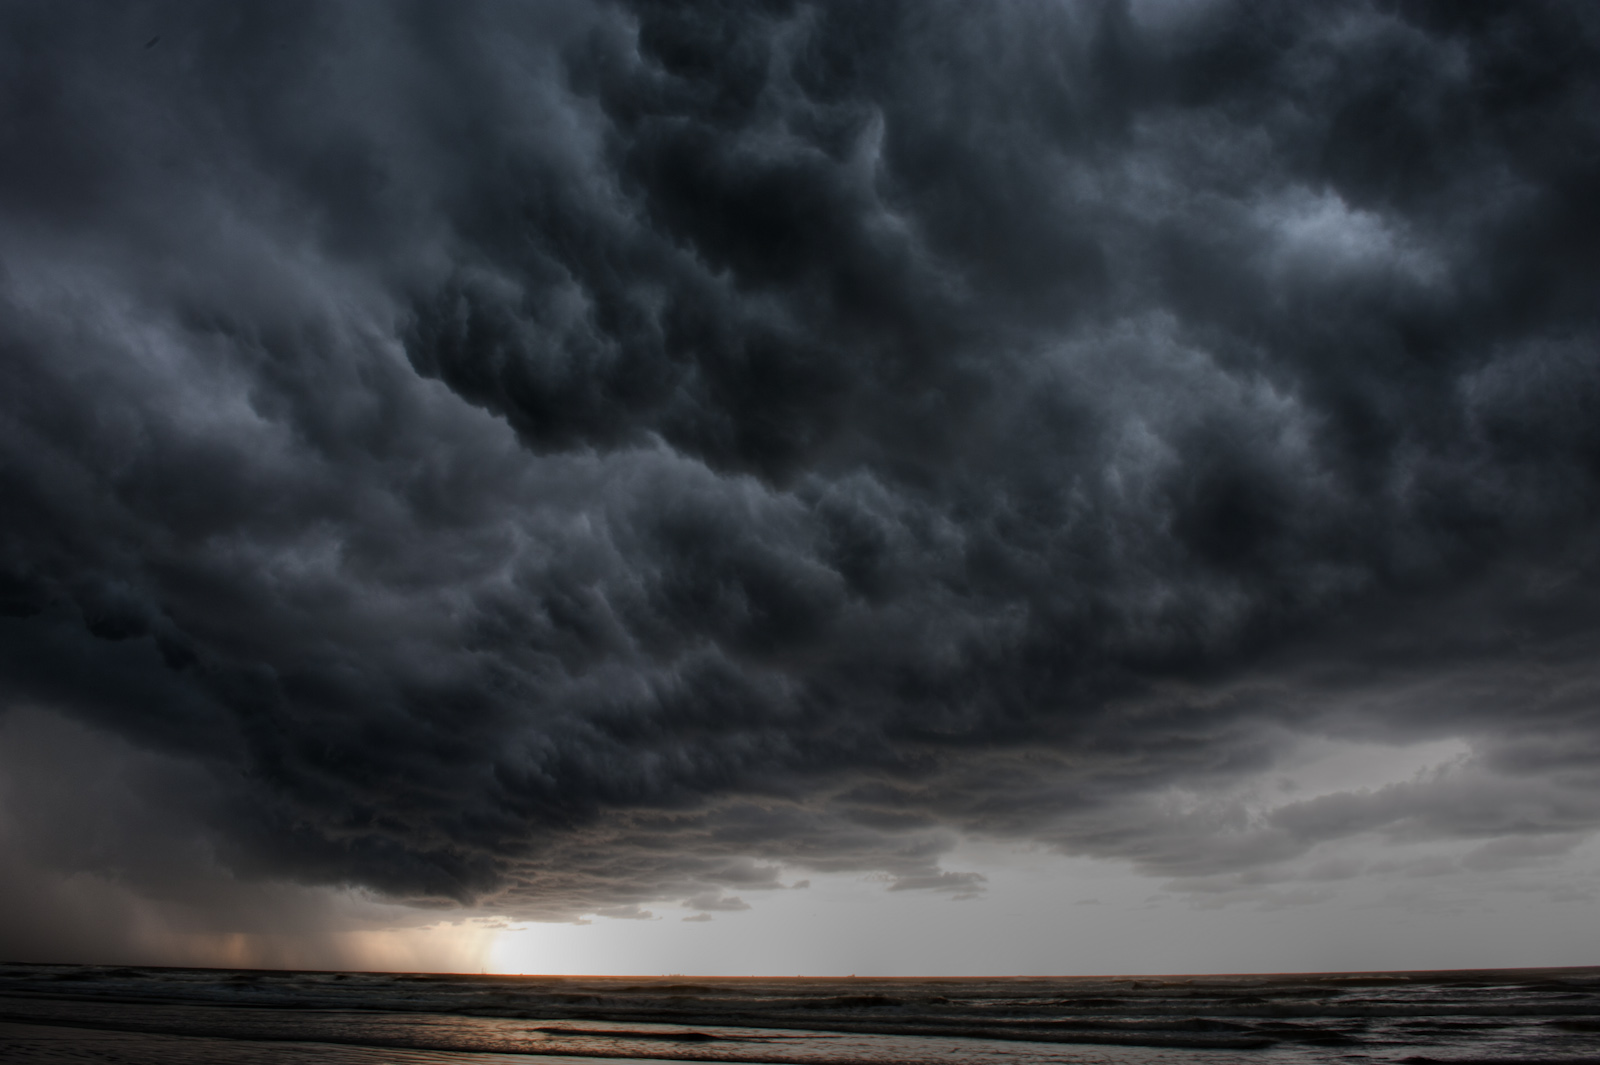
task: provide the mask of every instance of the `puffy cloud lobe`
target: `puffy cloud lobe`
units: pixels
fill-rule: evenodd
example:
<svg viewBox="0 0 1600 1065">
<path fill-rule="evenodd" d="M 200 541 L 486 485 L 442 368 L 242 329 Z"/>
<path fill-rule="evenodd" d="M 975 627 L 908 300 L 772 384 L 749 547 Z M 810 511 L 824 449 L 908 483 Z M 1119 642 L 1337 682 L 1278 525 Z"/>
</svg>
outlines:
<svg viewBox="0 0 1600 1065">
<path fill-rule="evenodd" d="M 1322 838 L 1398 825 L 1446 835 L 1581 833 L 1600 822 L 1588 791 L 1530 800 L 1523 821 L 1496 820 L 1489 782 L 1442 807 L 1415 789 L 1279 808 L 1254 830 L 1159 809 L 1166 788 L 1215 788 L 1269 765 L 1295 729 L 1473 736 L 1502 780 L 1523 780 L 1554 757 L 1585 768 L 1597 732 L 1576 641 L 1592 629 L 1596 365 L 1596 20 L 1581 4 L 1374 6 L 1333 2 L 1280 11 L 1217 3 L 1177 18 L 1156 6 L 740 5 L 455 6 L 448 15 L 338 7 L 145 5 L 102 16 L 10 10 L 0 327 L 9 384 L 0 403 L 5 699 L 54 707 L 203 767 L 209 790 L 179 798 L 239 875 L 359 884 L 424 905 L 483 900 L 532 916 L 639 915 L 648 900 L 724 901 L 779 881 L 774 864 L 883 872 L 893 887 L 969 892 L 982 880 L 936 864 L 957 830 L 1028 836 L 1175 875 L 1205 875 L 1294 857 Z M 1438 677 L 1443 700 L 1413 698 L 1421 677 Z"/>
</svg>

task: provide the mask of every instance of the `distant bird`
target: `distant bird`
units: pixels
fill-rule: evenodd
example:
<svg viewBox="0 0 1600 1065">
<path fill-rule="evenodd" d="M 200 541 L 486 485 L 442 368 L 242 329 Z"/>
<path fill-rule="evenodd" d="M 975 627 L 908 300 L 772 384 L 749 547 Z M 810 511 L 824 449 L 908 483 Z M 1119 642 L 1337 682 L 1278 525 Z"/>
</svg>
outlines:
<svg viewBox="0 0 1600 1065">
<path fill-rule="evenodd" d="M 160 42 L 161 38 L 159 34 L 150 38 L 144 45 L 144 49 L 148 50 L 156 46 Z"/>
</svg>

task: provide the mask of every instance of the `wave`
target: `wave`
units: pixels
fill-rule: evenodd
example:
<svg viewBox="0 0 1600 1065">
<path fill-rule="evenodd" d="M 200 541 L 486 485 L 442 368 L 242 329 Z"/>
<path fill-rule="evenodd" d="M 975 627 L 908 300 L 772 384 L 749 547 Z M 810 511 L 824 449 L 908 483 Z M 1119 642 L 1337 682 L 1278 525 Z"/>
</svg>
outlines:
<svg viewBox="0 0 1600 1065">
<path fill-rule="evenodd" d="M 1515 1060 L 1600 1058 L 1600 969 L 1452 973 L 1170 978 L 844 979 L 680 979 L 519 977 L 0 965 L 0 1018 L 22 1022 L 245 1040 L 305 1039 L 362 1046 L 661 1060 L 821 1062 L 839 1060 L 1056 1060 L 1057 1048 L 1070 1045 L 1167 1051 L 1266 1052 L 1276 1061 L 1316 1060 L 1331 1047 L 1363 1048 L 1391 1060 Z"/>
</svg>

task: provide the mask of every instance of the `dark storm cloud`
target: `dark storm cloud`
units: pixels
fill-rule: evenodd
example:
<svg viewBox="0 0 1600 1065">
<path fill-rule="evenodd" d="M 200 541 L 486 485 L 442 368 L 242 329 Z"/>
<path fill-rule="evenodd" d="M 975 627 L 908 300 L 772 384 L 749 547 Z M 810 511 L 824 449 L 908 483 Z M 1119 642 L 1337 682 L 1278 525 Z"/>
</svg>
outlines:
<svg viewBox="0 0 1600 1065">
<path fill-rule="evenodd" d="M 192 765 L 203 785 L 161 796 L 239 877 L 360 885 L 425 906 L 482 900 L 529 916 L 646 915 L 638 903 L 675 898 L 715 910 L 780 881 L 780 866 L 879 872 L 893 888 L 973 892 L 982 878 L 937 865 L 959 831 L 1034 838 L 1185 877 L 1279 862 L 1344 833 L 1565 837 L 1600 826 L 1600 797 L 1582 783 L 1600 749 L 1590 665 L 1600 456 L 1596 183 L 1600 176 L 1600 22 L 1583 4 L 1104 4 L 126 5 L 111 13 L 6 5 L 0 131 L 1 620 L 5 702 L 68 714 Z M 1479 777 L 1284 806 L 1243 832 L 1225 805 L 1174 816 L 1167 791 L 1217 789 L 1267 769 L 1300 732 L 1396 741 L 1465 735 L 1478 749 Z"/>
</svg>

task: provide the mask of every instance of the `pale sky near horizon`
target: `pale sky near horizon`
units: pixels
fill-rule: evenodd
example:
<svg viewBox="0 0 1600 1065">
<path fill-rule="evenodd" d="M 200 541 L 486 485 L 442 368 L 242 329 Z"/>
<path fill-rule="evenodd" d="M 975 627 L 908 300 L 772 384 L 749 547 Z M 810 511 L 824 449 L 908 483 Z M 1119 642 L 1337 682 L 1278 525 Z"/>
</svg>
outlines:
<svg viewBox="0 0 1600 1065">
<path fill-rule="evenodd" d="M 180 906 L 151 906 L 113 880 L 90 873 L 35 875 L 60 915 L 25 897 L 8 903 L 89 932 L 65 950 L 25 946 L 15 960 L 574 975 L 889 976 L 1096 975 L 1522 967 L 1590 964 L 1600 949 L 1600 927 L 1592 920 L 1600 874 L 1600 840 L 1591 837 L 1566 848 L 1499 861 L 1483 842 L 1357 838 L 1307 857 L 1308 877 L 1190 886 L 1134 872 L 1123 862 L 1067 857 L 1036 844 L 962 840 L 944 856 L 947 868 L 983 874 L 982 892 L 964 899 L 923 892 L 886 893 L 886 876 L 784 870 L 780 888 L 735 897 L 730 909 L 687 909 L 671 898 L 647 903 L 638 917 L 580 916 L 569 922 L 527 922 L 488 913 L 453 913 L 440 920 L 377 902 L 363 892 L 287 889 L 233 907 L 265 909 L 249 932 L 218 933 Z M 1466 744 L 1450 740 L 1397 747 L 1323 740 L 1305 744 L 1287 767 L 1240 787 L 1264 810 L 1291 800 L 1378 790 L 1456 772 L 1471 756 Z M 15 717 L 0 732 L 6 754 L 29 753 L 38 736 L 19 735 Z M 9 792 L 0 836 L 15 860 L 15 792 Z M 62 727 L 37 714 L 30 723 L 39 732 Z"/>
<path fill-rule="evenodd" d="M 106 7 L 0 2 L 0 959 L 569 972 L 1068 973 L 1558 965 L 1600 961 L 1600 300 L 1600 5 L 1573 0 L 1193 0 L 751 0 L 463 0 L 446 4 L 142 0 Z"/>
</svg>

